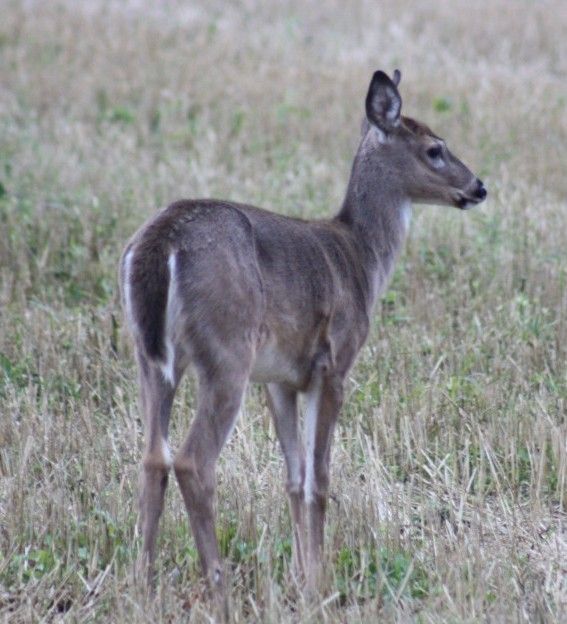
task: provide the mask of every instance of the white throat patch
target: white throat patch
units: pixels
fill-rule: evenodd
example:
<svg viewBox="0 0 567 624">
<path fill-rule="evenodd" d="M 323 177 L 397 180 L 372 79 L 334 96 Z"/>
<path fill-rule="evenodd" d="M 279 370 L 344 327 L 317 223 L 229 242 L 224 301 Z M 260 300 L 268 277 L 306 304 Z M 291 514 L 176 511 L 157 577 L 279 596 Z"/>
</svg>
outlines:
<svg viewBox="0 0 567 624">
<path fill-rule="evenodd" d="M 412 206 L 410 201 L 406 200 L 400 208 L 400 212 L 405 235 L 407 235 L 409 230 L 412 214 Z"/>
</svg>

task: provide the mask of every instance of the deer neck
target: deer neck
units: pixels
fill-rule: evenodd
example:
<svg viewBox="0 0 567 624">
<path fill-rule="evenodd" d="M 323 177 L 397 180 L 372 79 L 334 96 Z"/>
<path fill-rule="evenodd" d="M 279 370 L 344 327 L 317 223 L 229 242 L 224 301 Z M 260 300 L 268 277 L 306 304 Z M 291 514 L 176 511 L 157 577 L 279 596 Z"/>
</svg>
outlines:
<svg viewBox="0 0 567 624">
<path fill-rule="evenodd" d="M 378 164 L 365 159 L 363 154 L 358 154 L 354 163 L 345 199 L 341 209 L 336 218 L 352 231 L 362 265 L 366 272 L 371 289 L 370 298 L 372 305 L 385 286 L 391 274 L 400 251 L 407 235 L 411 216 L 411 201 L 396 185 L 396 181 L 389 171 Z"/>
</svg>

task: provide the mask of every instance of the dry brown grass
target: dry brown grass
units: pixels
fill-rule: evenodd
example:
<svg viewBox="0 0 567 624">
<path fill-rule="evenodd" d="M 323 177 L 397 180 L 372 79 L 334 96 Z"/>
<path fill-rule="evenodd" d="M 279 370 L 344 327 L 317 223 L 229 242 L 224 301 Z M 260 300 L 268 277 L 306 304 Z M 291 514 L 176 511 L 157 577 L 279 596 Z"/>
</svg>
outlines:
<svg viewBox="0 0 567 624">
<path fill-rule="evenodd" d="M 224 452 L 219 472 L 219 536 L 232 567 L 234 621 L 410 621 L 429 622 L 564 621 L 567 608 L 567 261 L 565 150 L 567 142 L 567 19 L 562 0 L 380 2 L 238 2 L 49 2 L 4 0 L 0 28 L 0 616 L 6 621 L 207 621 L 194 548 L 178 491 L 171 486 L 160 541 L 160 588 L 153 606 L 142 601 L 131 570 L 139 548 L 136 526 L 137 467 L 141 444 L 134 369 L 116 300 L 115 267 L 124 240 L 156 207 L 178 197 L 215 196 L 248 201 L 294 215 L 325 216 L 339 207 L 357 139 L 365 90 L 373 69 L 402 67 L 405 110 L 429 123 L 484 178 L 491 195 L 483 207 L 467 214 L 434 207 L 417 207 L 408 244 L 389 291 L 377 313 L 374 331 L 350 380 L 348 402 L 336 438 L 328 538 L 328 582 L 321 605 L 304 604 L 289 574 L 290 527 L 282 481 L 283 465 L 261 392 L 253 388 L 238 429 Z M 195 405 L 190 382 L 178 393 L 173 428 L 173 444 L 183 435 Z"/>
</svg>

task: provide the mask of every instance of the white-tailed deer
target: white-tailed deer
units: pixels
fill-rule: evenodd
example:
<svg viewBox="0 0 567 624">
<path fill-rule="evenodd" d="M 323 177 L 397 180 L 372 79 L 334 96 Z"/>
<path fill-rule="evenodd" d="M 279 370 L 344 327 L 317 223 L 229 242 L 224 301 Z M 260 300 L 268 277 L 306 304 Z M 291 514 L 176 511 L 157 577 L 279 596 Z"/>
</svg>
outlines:
<svg viewBox="0 0 567 624">
<path fill-rule="evenodd" d="M 400 72 L 396 69 L 391 80 L 382 70 L 373 75 L 366 100 L 366 115 L 343 206 L 333 219 L 309 221 L 291 218 L 246 205 L 210 199 L 177 201 L 158 213 L 137 232 L 126 247 L 120 265 L 121 292 L 126 319 L 136 345 L 146 443 L 142 472 L 141 509 L 144 562 L 151 580 L 159 518 L 162 511 L 169 470 L 172 465 L 184 499 L 203 570 L 214 592 L 224 593 L 224 578 L 214 526 L 215 467 L 220 453 L 234 426 L 248 381 L 264 383 L 287 468 L 287 483 L 294 537 L 294 556 L 309 588 L 315 588 L 322 551 L 332 436 L 343 400 L 343 382 L 367 336 L 373 306 L 386 285 L 407 232 L 412 202 L 443 204 L 463 209 L 482 201 L 487 194 L 483 185 L 428 127 L 400 114 L 402 102 L 398 90 Z M 172 460 L 167 441 L 172 400 L 182 374 L 192 364 L 198 380 L 198 410 L 186 439 Z M 299 433 L 298 394 L 305 394 L 304 435 Z"/>
</svg>

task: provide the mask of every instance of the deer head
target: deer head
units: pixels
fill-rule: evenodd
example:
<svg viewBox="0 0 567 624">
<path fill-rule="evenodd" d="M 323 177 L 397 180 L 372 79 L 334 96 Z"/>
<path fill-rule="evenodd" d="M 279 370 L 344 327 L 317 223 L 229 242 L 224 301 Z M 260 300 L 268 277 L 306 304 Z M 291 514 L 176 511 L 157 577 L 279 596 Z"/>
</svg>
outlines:
<svg viewBox="0 0 567 624">
<path fill-rule="evenodd" d="M 454 206 L 464 210 L 486 199 L 487 192 L 483 184 L 447 147 L 444 140 L 433 133 L 425 124 L 401 115 L 402 101 L 398 88 L 401 77 L 399 70 L 395 70 L 392 79 L 382 71 L 375 71 L 366 98 L 366 120 L 363 126 L 363 138 L 360 154 L 371 168 L 375 164 L 376 174 L 386 179 L 389 188 L 415 203 L 430 203 Z"/>
</svg>

